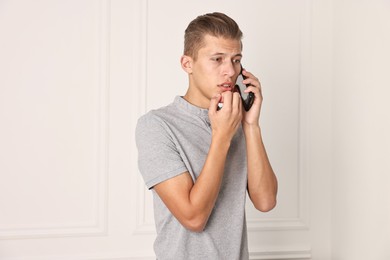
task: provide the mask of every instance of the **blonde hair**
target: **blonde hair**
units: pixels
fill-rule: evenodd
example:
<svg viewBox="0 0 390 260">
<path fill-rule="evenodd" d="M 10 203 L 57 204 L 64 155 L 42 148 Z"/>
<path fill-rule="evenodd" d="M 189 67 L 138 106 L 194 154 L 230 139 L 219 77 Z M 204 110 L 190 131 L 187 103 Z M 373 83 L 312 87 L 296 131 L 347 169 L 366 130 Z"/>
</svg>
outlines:
<svg viewBox="0 0 390 260">
<path fill-rule="evenodd" d="M 185 31 L 184 42 L 184 54 L 191 57 L 196 60 L 199 49 L 204 46 L 204 36 L 208 35 L 241 41 L 243 35 L 237 23 L 233 19 L 222 13 L 215 12 L 199 16 L 190 23 Z"/>
</svg>

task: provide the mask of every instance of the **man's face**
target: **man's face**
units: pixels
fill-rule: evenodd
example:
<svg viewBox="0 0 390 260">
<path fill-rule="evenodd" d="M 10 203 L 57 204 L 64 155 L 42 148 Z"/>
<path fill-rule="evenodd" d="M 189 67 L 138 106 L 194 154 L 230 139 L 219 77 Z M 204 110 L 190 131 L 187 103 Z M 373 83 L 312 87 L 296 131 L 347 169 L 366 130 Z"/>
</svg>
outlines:
<svg viewBox="0 0 390 260">
<path fill-rule="evenodd" d="M 207 34 L 204 39 L 204 45 L 200 50 L 199 48 L 197 59 L 192 64 L 192 73 L 190 73 L 190 84 L 191 98 L 190 102 L 196 105 L 204 108 L 208 108 L 211 98 L 217 94 L 226 91 L 233 91 L 236 80 L 241 69 L 241 60 L 242 56 L 241 51 L 241 42 L 238 40 L 214 37 Z"/>
</svg>

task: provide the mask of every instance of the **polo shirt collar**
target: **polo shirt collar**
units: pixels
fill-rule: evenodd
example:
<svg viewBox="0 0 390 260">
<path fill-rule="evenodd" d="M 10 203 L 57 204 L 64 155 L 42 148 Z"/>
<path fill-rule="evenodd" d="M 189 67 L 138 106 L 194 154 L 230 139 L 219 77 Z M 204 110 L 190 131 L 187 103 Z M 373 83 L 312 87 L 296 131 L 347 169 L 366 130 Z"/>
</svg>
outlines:
<svg viewBox="0 0 390 260">
<path fill-rule="evenodd" d="M 204 109 L 196 106 L 190 103 L 183 98 L 185 97 L 180 96 L 176 96 L 174 102 L 176 105 L 182 109 L 183 109 L 190 113 L 198 116 L 207 121 L 209 121 L 208 113 L 208 109 Z"/>
</svg>

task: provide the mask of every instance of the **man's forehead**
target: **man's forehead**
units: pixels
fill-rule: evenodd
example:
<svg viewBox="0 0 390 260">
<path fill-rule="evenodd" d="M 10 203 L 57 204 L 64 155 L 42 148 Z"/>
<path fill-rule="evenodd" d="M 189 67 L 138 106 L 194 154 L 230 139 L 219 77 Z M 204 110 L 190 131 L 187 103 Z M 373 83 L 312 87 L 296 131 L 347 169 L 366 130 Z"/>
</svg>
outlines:
<svg viewBox="0 0 390 260">
<path fill-rule="evenodd" d="M 238 56 L 242 56 L 241 53 L 241 41 L 239 40 L 231 39 L 220 37 L 216 37 L 208 35 L 206 35 L 204 39 L 204 43 L 202 48 L 199 50 L 206 54 L 211 55 L 219 55 Z"/>
</svg>

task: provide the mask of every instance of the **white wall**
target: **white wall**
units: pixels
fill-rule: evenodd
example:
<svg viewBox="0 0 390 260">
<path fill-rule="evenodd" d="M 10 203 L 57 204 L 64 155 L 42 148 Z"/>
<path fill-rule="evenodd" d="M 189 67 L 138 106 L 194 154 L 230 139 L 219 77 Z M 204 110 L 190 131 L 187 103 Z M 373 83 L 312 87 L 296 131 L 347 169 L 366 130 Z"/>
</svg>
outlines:
<svg viewBox="0 0 390 260">
<path fill-rule="evenodd" d="M 390 101 L 390 2 L 378 0 L 374 1 L 359 1 L 339 0 L 333 1 L 334 11 L 333 28 L 334 32 L 333 91 L 333 130 L 333 162 L 332 239 L 333 259 L 350 260 L 370 259 L 381 260 L 390 259 L 390 194 L 389 190 L 390 178 Z"/>
</svg>

